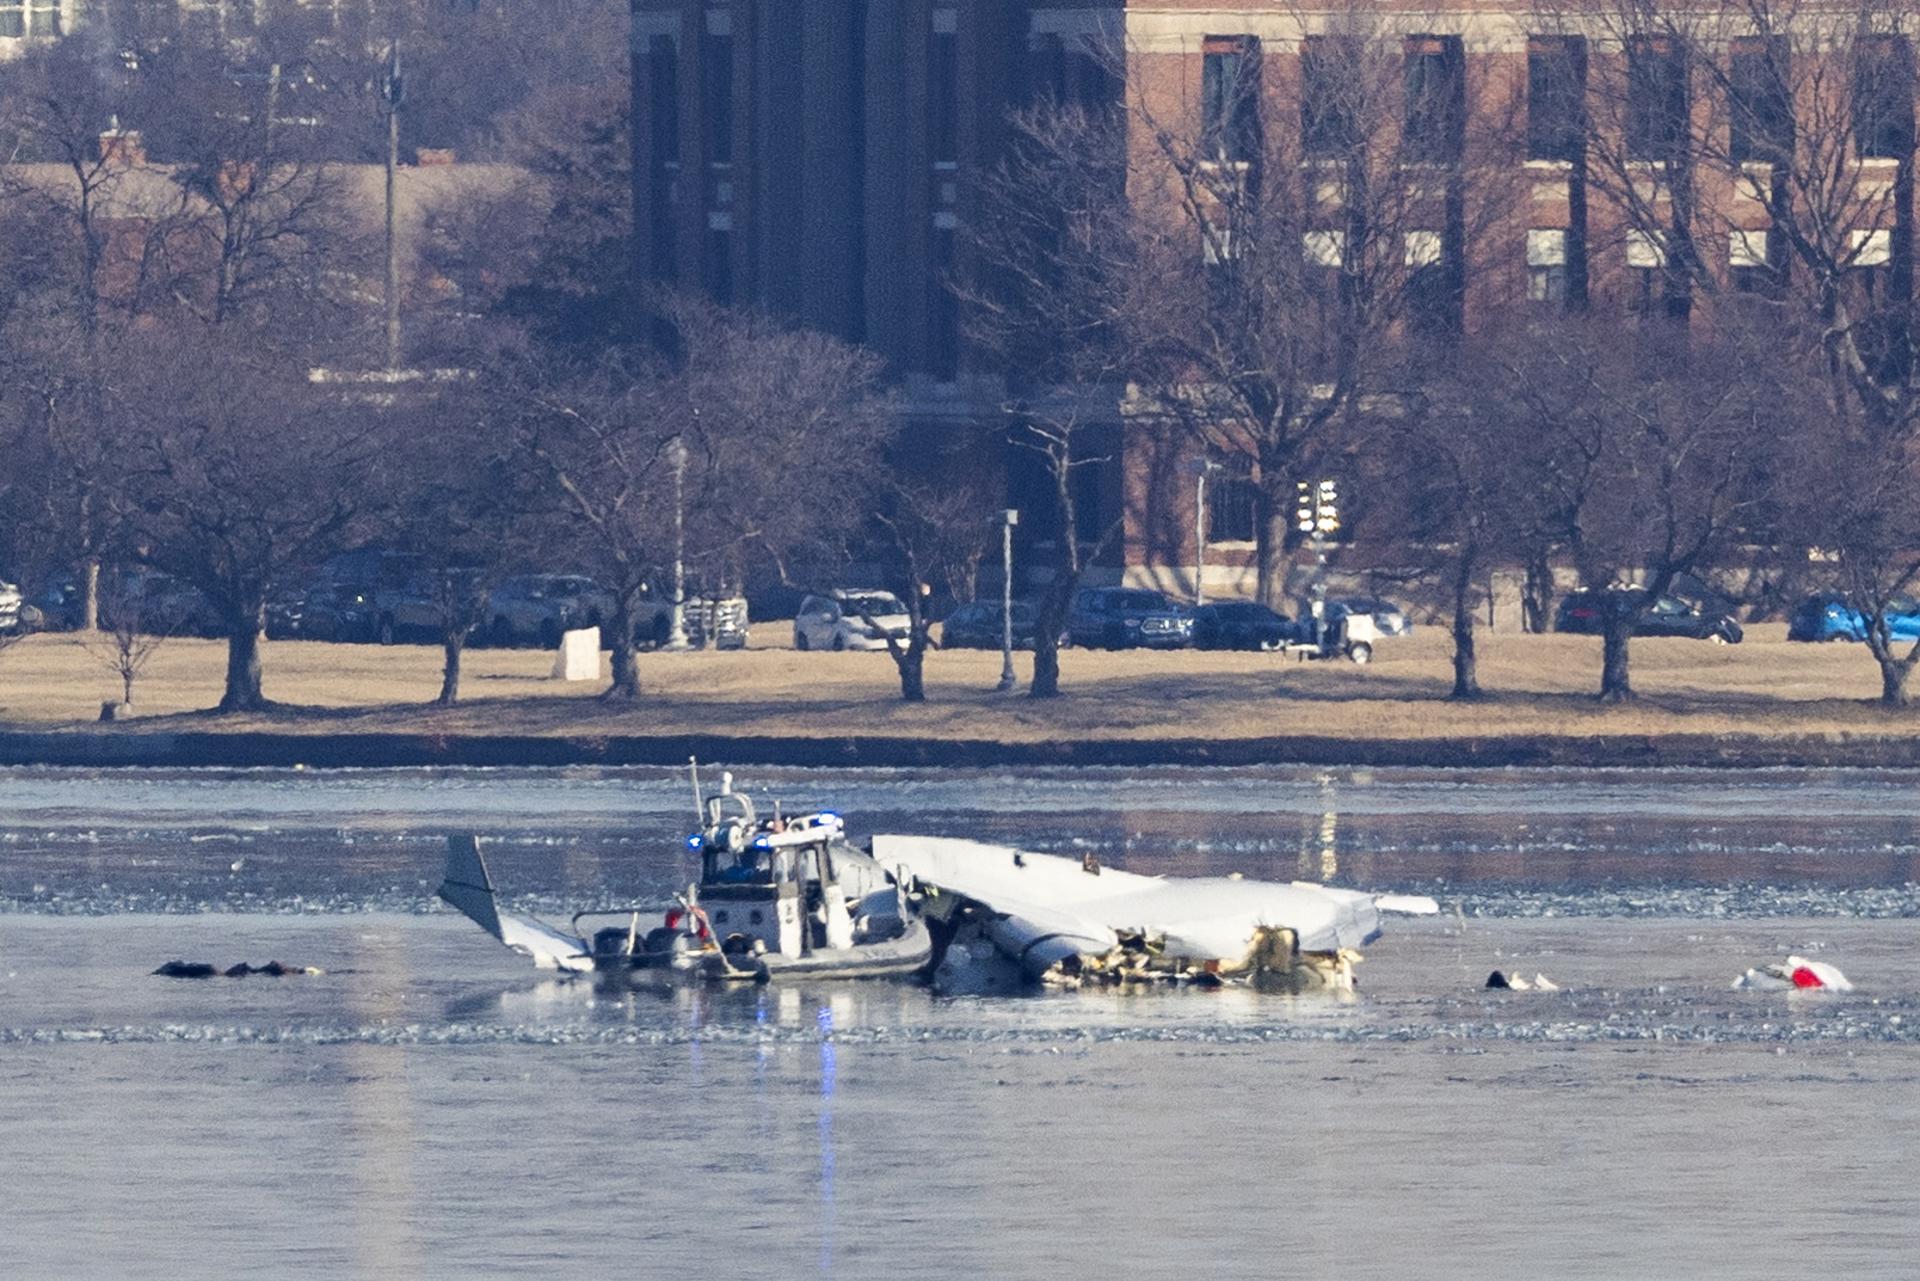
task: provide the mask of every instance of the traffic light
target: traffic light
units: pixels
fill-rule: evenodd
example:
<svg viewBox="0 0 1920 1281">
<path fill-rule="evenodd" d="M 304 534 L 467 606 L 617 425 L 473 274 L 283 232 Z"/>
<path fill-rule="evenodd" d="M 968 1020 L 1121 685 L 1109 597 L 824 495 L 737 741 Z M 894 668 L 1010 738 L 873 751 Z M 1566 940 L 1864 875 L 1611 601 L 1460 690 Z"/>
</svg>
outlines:
<svg viewBox="0 0 1920 1281">
<path fill-rule="evenodd" d="M 1297 483 L 1295 526 L 1297 531 L 1306 535 L 1329 536 L 1337 532 L 1340 527 L 1336 481 L 1327 479 L 1311 483 L 1303 481 Z"/>
</svg>

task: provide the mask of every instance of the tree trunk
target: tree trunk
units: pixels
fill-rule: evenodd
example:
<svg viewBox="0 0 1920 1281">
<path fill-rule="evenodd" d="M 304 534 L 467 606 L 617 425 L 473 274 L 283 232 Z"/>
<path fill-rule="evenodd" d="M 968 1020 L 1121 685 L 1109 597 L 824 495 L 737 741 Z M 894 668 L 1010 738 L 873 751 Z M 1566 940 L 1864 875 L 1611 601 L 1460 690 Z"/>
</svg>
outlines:
<svg viewBox="0 0 1920 1281">
<path fill-rule="evenodd" d="M 897 662 L 903 701 L 917 703 L 925 701 L 924 672 L 924 661 L 926 649 L 923 637 L 917 635 L 901 653 Z"/>
<path fill-rule="evenodd" d="M 1882 705 L 1889 708 L 1906 708 L 1912 704 L 1908 689 L 1908 679 L 1912 669 L 1911 663 L 1895 658 L 1881 660 L 1882 692 L 1880 699 Z"/>
<path fill-rule="evenodd" d="M 1906 708 L 1912 704 L 1908 689 L 1908 680 L 1915 664 L 1920 661 L 1920 647 L 1903 657 L 1895 652 L 1891 637 L 1882 624 L 1869 626 L 1866 641 L 1867 647 L 1879 666 L 1882 679 L 1881 705 L 1891 709 Z"/>
<path fill-rule="evenodd" d="M 451 632 L 443 636 L 443 683 L 435 703 L 441 706 L 454 706 L 458 700 L 466 633 L 463 629 L 457 633 Z"/>
<path fill-rule="evenodd" d="M 1270 486 L 1264 484 L 1256 489 L 1255 533 L 1256 537 L 1256 600 L 1284 613 L 1287 570 L 1285 546 L 1290 520 L 1288 503 L 1269 492 Z"/>
<path fill-rule="evenodd" d="M 1049 699 L 1060 695 L 1059 639 L 1065 625 L 1071 594 L 1078 580 L 1078 574 L 1071 574 L 1064 582 L 1060 576 L 1068 570 L 1063 566 L 1056 566 L 1056 576 L 1042 597 L 1035 624 L 1032 672 L 1027 697 L 1034 699 Z"/>
<path fill-rule="evenodd" d="M 611 634 L 609 643 L 612 684 L 602 697 L 608 700 L 636 700 L 642 695 L 634 636 L 632 604 L 623 593 L 611 622 Z"/>
<path fill-rule="evenodd" d="M 1033 656 L 1032 672 L 1027 697 L 1035 699 L 1046 699 L 1058 697 L 1060 692 L 1059 686 L 1060 668 L 1057 638 L 1048 638 L 1036 632 Z"/>
<path fill-rule="evenodd" d="M 262 710 L 267 705 L 262 690 L 262 667 L 259 644 L 262 634 L 257 610 L 252 618 L 233 627 L 228 636 L 228 657 L 225 688 L 217 710 L 224 713 Z"/>
<path fill-rule="evenodd" d="M 1472 571 L 1476 558 L 1463 550 L 1456 571 L 1453 595 L 1453 618 L 1452 622 L 1454 683 L 1449 698 L 1456 700 L 1468 700 L 1480 698 L 1483 692 L 1477 682 L 1477 663 L 1475 649 L 1475 620 L 1472 604 Z"/>
<path fill-rule="evenodd" d="M 1603 667 L 1600 700 L 1604 702 L 1623 702 L 1632 700 L 1634 696 L 1629 677 L 1629 644 L 1638 609 L 1613 602 L 1606 607 L 1603 618 Z"/>
<path fill-rule="evenodd" d="M 100 582 L 101 565 L 97 558 L 89 558 L 83 566 L 83 610 L 82 631 L 93 632 L 99 628 Z"/>
<path fill-rule="evenodd" d="M 1549 630 L 1553 595 L 1553 575 L 1546 548 L 1542 546 L 1530 551 L 1526 559 L 1522 597 L 1524 630 L 1532 634 L 1544 634 Z"/>
</svg>

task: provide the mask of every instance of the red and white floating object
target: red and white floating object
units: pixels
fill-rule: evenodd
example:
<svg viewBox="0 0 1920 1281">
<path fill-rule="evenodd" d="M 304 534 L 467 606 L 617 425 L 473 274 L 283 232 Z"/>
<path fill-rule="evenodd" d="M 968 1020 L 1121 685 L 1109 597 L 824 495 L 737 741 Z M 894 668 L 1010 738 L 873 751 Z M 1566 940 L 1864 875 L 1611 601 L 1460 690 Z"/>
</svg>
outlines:
<svg viewBox="0 0 1920 1281">
<path fill-rule="evenodd" d="M 1789 956 L 1784 963 L 1772 963 L 1749 969 L 1732 984 L 1733 988 L 1776 991 L 1793 989 L 1847 991 L 1853 990 L 1853 985 L 1841 971 L 1833 965 L 1796 956 Z"/>
</svg>

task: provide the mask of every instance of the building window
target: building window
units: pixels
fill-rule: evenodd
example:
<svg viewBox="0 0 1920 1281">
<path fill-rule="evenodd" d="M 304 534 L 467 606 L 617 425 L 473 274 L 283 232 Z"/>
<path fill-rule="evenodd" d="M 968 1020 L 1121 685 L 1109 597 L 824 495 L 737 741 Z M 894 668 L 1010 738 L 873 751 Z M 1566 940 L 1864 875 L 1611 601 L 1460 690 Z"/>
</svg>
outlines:
<svg viewBox="0 0 1920 1281">
<path fill-rule="evenodd" d="M 1203 150 L 1208 159 L 1232 163 L 1253 163 L 1261 150 L 1260 107 L 1260 44 L 1253 36 L 1207 37 L 1203 47 L 1202 111 L 1203 115 Z"/>
<path fill-rule="evenodd" d="M 707 161 L 712 167 L 730 165 L 733 157 L 733 44 L 730 13 L 724 10 L 708 10 L 701 42 L 702 127 Z"/>
<path fill-rule="evenodd" d="M 1360 43 L 1351 37 L 1315 36 L 1306 39 L 1301 60 L 1302 90 L 1301 104 L 1303 147 L 1312 156 L 1346 156 L 1358 148 L 1361 133 L 1357 117 L 1355 97 L 1360 91 Z"/>
<path fill-rule="evenodd" d="M 1668 38 L 1633 37 L 1627 44 L 1628 93 L 1626 142 L 1628 156 L 1631 160 L 1676 163 L 1686 156 L 1688 135 L 1688 90 L 1687 63 L 1684 49 Z"/>
<path fill-rule="evenodd" d="M 1244 462 L 1227 462 L 1208 479 L 1206 538 L 1209 543 L 1252 542 L 1257 536 L 1258 489 L 1251 478 Z"/>
<path fill-rule="evenodd" d="M 678 166 L 680 159 L 680 114 L 677 43 L 671 35 L 655 34 L 648 38 L 648 66 L 650 83 L 649 124 L 655 164 Z"/>
<path fill-rule="evenodd" d="M 1302 234 L 1306 290 L 1324 302 L 1331 302 L 1342 298 L 1345 286 L 1343 265 L 1345 254 L 1346 234 L 1339 230 L 1313 230 Z"/>
<path fill-rule="evenodd" d="M 1784 261 L 1784 255 L 1776 252 L 1771 242 L 1775 234 L 1768 231 L 1751 231 L 1735 230 L 1729 234 L 1729 271 L 1736 291 L 1768 298 L 1779 298 L 1783 292 L 1784 280 L 1777 264 Z"/>
<path fill-rule="evenodd" d="M 958 60 L 957 11 L 951 7 L 933 10 L 928 53 L 928 142 L 931 161 L 938 166 L 955 166 L 958 160 Z"/>
<path fill-rule="evenodd" d="M 1419 36 L 1408 38 L 1405 50 L 1402 156 L 1412 163 L 1449 164 L 1459 161 L 1464 143 L 1465 111 L 1465 67 L 1462 39 L 1457 36 Z"/>
<path fill-rule="evenodd" d="M 708 214 L 708 226 L 702 263 L 703 284 L 711 300 L 723 307 L 734 303 L 734 285 L 732 255 L 733 247 L 733 229 L 732 214 L 725 212 L 716 212 Z"/>
<path fill-rule="evenodd" d="M 1730 72 L 1730 158 L 1737 163 L 1785 164 L 1791 160 L 1796 135 L 1790 84 L 1790 45 L 1784 37 L 1761 38 L 1737 38 L 1732 45 Z"/>
<path fill-rule="evenodd" d="M 1408 274 L 1406 284 L 1407 319 L 1411 331 L 1425 337 L 1442 337 L 1457 333 L 1460 327 L 1460 300 L 1444 260 L 1442 232 L 1425 230 L 1406 232 L 1403 237 L 1404 259 Z"/>
<path fill-rule="evenodd" d="M 1110 105 L 1113 100 L 1112 86 L 1102 59 L 1088 47 L 1085 39 L 1053 32 L 1032 35 L 1029 46 L 1028 74 L 1030 91 L 1035 101 L 1060 106 L 1075 106 L 1091 111 Z"/>
<path fill-rule="evenodd" d="M 928 342 L 929 370 L 938 382 L 953 382 L 957 376 L 959 360 L 959 328 L 958 299 L 954 292 L 955 245 L 958 222 L 955 214 L 943 212 L 933 215 L 929 251 Z"/>
<path fill-rule="evenodd" d="M 1531 229 L 1527 232 L 1526 255 L 1528 271 L 1527 297 L 1532 302 L 1566 306 L 1568 299 L 1567 232 L 1563 229 Z"/>
<path fill-rule="evenodd" d="M 1528 160 L 1574 162 L 1583 154 L 1586 124 L 1584 103 L 1587 74 L 1586 43 L 1583 37 L 1534 37 L 1529 40 L 1528 65 L 1527 130 Z"/>
<path fill-rule="evenodd" d="M 0 0 L 0 38 L 56 37 L 62 34 L 60 0 Z"/>
<path fill-rule="evenodd" d="M 677 41 L 670 35 L 656 34 L 649 37 L 647 51 L 649 86 L 649 125 L 653 162 L 648 208 L 653 276 L 660 280 L 671 280 L 675 273 L 675 235 L 672 212 L 676 203 L 680 158 L 680 115 Z"/>
<path fill-rule="evenodd" d="M 1626 234 L 1626 258 L 1630 283 L 1629 310 L 1643 319 L 1685 320 L 1691 312 L 1691 298 L 1683 277 L 1670 269 L 1664 235 L 1629 229 Z"/>
<path fill-rule="evenodd" d="M 1857 150 L 1862 157 L 1911 160 L 1915 146 L 1914 71 L 1910 44 L 1900 36 L 1876 36 L 1862 39 L 1856 47 L 1853 74 L 1853 125 Z"/>
</svg>

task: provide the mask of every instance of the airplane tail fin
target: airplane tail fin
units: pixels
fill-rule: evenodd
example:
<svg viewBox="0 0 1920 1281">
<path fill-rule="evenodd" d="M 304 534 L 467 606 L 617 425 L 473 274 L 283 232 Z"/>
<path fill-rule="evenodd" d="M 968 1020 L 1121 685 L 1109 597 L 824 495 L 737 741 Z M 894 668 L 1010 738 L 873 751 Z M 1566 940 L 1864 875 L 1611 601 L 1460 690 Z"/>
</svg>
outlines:
<svg viewBox="0 0 1920 1281">
<path fill-rule="evenodd" d="M 495 898 L 495 890 L 481 853 L 478 838 L 469 833 L 449 835 L 446 871 L 437 895 L 512 950 L 532 958 L 537 968 L 582 971 L 593 968 L 586 941 L 529 918 L 499 912 Z"/>
</svg>

